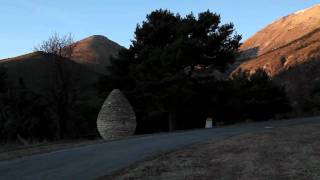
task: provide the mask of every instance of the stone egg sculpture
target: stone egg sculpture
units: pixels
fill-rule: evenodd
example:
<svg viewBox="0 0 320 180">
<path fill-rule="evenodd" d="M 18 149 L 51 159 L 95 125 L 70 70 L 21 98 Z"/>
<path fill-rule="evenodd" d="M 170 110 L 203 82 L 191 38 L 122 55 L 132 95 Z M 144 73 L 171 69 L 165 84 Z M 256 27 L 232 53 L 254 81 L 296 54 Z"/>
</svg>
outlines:
<svg viewBox="0 0 320 180">
<path fill-rule="evenodd" d="M 120 90 L 114 89 L 109 95 L 105 101 L 98 115 L 97 122 L 97 128 L 99 132 L 103 139 L 107 140 L 111 140 L 124 138 L 133 135 L 135 131 L 136 127 L 136 117 L 132 107 L 126 97 L 122 94 Z"/>
</svg>

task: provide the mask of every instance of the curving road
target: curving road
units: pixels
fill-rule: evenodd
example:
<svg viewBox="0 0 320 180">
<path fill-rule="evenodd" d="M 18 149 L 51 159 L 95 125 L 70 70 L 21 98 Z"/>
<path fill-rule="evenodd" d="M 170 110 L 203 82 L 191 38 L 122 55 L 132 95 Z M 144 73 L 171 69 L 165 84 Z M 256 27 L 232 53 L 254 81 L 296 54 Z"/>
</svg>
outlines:
<svg viewBox="0 0 320 180">
<path fill-rule="evenodd" d="M 38 180 L 65 180 L 81 180 L 94 179 L 105 175 L 115 170 L 118 170 L 138 161 L 151 157 L 158 154 L 196 143 L 200 143 L 212 139 L 220 139 L 244 133 L 266 131 L 272 128 L 278 128 L 313 123 L 320 123 L 320 117 L 306 118 L 289 120 L 275 121 L 270 121 L 258 123 L 243 124 L 221 128 L 172 133 L 168 134 L 151 135 L 104 143 L 69 149 L 43 154 L 26 157 L 8 161 L 0 161 L 0 179 L 7 180 L 17 179 Z"/>
</svg>

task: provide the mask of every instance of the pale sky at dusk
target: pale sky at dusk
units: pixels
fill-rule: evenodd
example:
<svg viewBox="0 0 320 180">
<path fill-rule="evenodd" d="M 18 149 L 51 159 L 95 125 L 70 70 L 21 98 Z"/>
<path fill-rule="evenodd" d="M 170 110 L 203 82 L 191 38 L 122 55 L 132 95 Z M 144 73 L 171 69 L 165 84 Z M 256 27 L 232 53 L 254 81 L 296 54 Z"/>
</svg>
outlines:
<svg viewBox="0 0 320 180">
<path fill-rule="evenodd" d="M 176 13 L 184 15 L 192 11 L 196 14 L 203 11 L 208 10 L 219 13 L 222 17 L 223 22 L 233 22 L 238 33 L 243 35 L 244 40 L 260 29 L 274 20 L 288 14 L 314 5 L 320 3 L 320 0 L 261 0 L 257 1 L 253 0 L 153 0 L 103 0 L 105 1 L 74 0 L 0 0 L 0 20 L 1 24 L 0 33 L 0 59 L 24 54 L 32 51 L 33 47 L 49 37 L 53 32 L 57 32 L 61 34 L 72 33 L 77 40 L 96 34 L 103 35 L 116 42 L 126 47 L 130 46 L 130 41 L 133 37 L 133 32 L 137 24 L 144 20 L 147 14 L 156 9 L 168 9 Z"/>
</svg>

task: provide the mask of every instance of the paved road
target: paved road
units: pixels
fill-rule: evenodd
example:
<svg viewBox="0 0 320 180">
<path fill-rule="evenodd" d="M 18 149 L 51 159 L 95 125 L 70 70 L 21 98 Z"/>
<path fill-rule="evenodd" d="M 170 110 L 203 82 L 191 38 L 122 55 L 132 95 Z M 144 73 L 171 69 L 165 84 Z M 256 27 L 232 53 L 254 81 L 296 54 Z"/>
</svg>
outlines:
<svg viewBox="0 0 320 180">
<path fill-rule="evenodd" d="M 92 145 L 64 150 L 38 155 L 7 161 L 0 161 L 0 179 L 7 180 L 15 179 L 40 180 L 65 180 L 84 180 L 97 178 L 119 169 L 127 166 L 137 161 L 165 152 L 179 148 L 184 146 L 202 142 L 211 139 L 219 139 L 244 133 L 266 131 L 271 127 L 276 128 L 286 127 L 310 123 L 320 123 L 320 117 L 315 118 L 309 118 L 278 121 L 274 121 L 237 125 L 228 127 L 205 130 L 199 130 L 166 134 L 153 135 L 133 138 L 101 144 Z"/>
</svg>

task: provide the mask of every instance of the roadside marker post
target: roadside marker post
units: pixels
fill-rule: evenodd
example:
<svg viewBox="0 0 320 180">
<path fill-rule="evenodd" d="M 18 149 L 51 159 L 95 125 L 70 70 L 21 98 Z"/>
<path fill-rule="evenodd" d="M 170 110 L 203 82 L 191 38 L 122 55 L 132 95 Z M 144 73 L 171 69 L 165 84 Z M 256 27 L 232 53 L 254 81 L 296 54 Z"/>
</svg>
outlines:
<svg viewBox="0 0 320 180">
<path fill-rule="evenodd" d="M 208 129 L 214 128 L 213 127 L 213 119 L 211 118 L 207 118 L 206 120 L 206 124 L 205 128 Z"/>
</svg>

